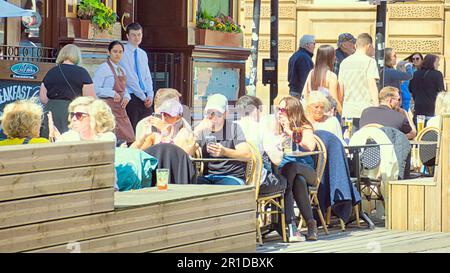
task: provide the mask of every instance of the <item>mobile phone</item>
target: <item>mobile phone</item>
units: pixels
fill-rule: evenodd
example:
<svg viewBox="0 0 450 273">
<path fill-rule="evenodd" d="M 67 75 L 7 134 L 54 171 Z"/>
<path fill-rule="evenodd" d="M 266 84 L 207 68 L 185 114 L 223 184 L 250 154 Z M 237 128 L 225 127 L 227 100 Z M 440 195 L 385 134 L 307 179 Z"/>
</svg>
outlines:
<svg viewBox="0 0 450 273">
<path fill-rule="evenodd" d="M 211 144 L 215 144 L 217 141 L 216 137 L 211 135 L 205 137 L 205 141 L 207 146 Z"/>
</svg>

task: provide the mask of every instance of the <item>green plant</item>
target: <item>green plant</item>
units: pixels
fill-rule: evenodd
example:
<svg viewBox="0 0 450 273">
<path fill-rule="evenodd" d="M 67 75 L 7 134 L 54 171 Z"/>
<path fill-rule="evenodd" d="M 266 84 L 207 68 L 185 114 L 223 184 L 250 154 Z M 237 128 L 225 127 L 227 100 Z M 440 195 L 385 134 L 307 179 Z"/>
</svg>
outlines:
<svg viewBox="0 0 450 273">
<path fill-rule="evenodd" d="M 118 17 L 116 13 L 110 8 L 106 6 L 98 0 L 82 0 L 78 6 L 78 10 L 77 14 L 79 18 L 85 20 L 89 20 L 101 30 L 111 30 L 113 26 L 117 21 Z"/>
<path fill-rule="evenodd" d="M 210 16 L 206 11 L 203 11 L 200 15 L 198 20 L 197 23 L 197 28 L 202 29 L 210 29 L 210 30 L 226 32 L 233 33 L 241 33 L 242 31 L 239 25 L 236 24 L 231 17 L 221 14 L 217 17 Z"/>
</svg>

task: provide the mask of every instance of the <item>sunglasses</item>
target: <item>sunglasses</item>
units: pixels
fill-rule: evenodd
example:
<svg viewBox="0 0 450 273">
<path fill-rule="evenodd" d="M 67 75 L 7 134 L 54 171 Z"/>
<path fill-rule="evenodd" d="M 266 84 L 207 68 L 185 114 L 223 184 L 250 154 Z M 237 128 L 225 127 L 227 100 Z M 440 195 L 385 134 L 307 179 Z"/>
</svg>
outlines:
<svg viewBox="0 0 450 273">
<path fill-rule="evenodd" d="M 278 111 L 281 113 L 287 113 L 287 112 L 286 108 L 278 108 Z"/>
<path fill-rule="evenodd" d="M 73 119 L 74 115 L 76 119 L 77 120 L 81 121 L 82 120 L 86 117 L 90 115 L 89 114 L 81 112 L 70 112 L 69 115 L 70 119 Z"/>
<path fill-rule="evenodd" d="M 412 60 L 420 60 L 420 58 L 418 57 L 414 58 L 413 56 Z"/>
<path fill-rule="evenodd" d="M 208 111 L 206 114 L 207 118 L 211 119 L 211 118 L 215 117 L 220 118 L 222 118 L 223 114 L 217 111 Z"/>
</svg>

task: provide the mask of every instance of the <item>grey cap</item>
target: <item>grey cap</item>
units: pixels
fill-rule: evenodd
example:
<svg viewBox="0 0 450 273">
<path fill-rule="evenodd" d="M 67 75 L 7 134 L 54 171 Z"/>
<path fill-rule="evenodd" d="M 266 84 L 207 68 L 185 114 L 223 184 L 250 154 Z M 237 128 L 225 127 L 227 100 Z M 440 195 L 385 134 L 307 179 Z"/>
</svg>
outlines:
<svg viewBox="0 0 450 273">
<path fill-rule="evenodd" d="M 343 33 L 339 35 L 337 45 L 339 48 L 344 42 L 348 41 L 352 42 L 354 44 L 356 43 L 356 39 L 352 34 L 348 33 Z"/>
<path fill-rule="evenodd" d="M 315 36 L 311 35 L 303 35 L 300 40 L 300 48 L 304 48 L 308 43 L 315 43 Z"/>
</svg>

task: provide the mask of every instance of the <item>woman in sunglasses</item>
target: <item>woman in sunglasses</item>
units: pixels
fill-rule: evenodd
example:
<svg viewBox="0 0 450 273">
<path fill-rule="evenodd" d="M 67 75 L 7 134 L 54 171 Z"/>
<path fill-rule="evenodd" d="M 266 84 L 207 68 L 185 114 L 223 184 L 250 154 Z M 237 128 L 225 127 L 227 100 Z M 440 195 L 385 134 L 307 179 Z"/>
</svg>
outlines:
<svg viewBox="0 0 450 273">
<path fill-rule="evenodd" d="M 410 82 L 409 86 L 414 102 L 414 121 L 417 122 L 416 116 L 421 115 L 426 116 L 426 121 L 435 114 L 435 103 L 438 93 L 445 90 L 443 74 L 438 70 L 440 59 L 437 55 L 429 54 L 425 56 L 425 57 L 420 70 L 415 72 L 413 78 Z"/>
<path fill-rule="evenodd" d="M 314 162 L 311 156 L 303 157 L 293 157 L 284 155 L 279 166 L 282 175 L 286 177 L 288 182 L 285 194 L 286 206 L 286 221 L 290 221 L 291 226 L 296 226 L 295 221 L 295 215 L 293 209 L 293 201 L 295 200 L 303 217 L 306 221 L 308 230 L 306 237 L 307 240 L 317 240 L 318 235 L 317 228 L 317 224 L 313 217 L 313 214 L 309 198 L 308 185 L 315 186 L 316 174 L 314 170 Z M 280 102 L 277 116 L 280 132 L 286 142 L 291 143 L 294 137 L 294 130 L 300 130 L 301 140 L 298 145 L 300 151 L 313 151 L 316 146 L 314 136 L 314 132 L 312 124 L 308 121 L 305 114 L 300 100 L 294 97 L 285 97 Z"/>
<path fill-rule="evenodd" d="M 69 114 L 68 120 L 70 130 L 58 137 L 58 133 L 56 132 L 51 136 L 55 137 L 57 142 L 74 141 L 97 140 L 105 140 L 116 141 L 116 137 L 113 131 L 115 127 L 115 119 L 109 106 L 102 100 L 89 97 L 79 97 L 70 103 L 68 110 Z"/>
<path fill-rule="evenodd" d="M 415 52 L 403 60 L 408 61 L 413 64 L 413 70 L 414 72 L 418 70 L 420 70 L 422 64 L 424 59 L 423 55 L 419 52 Z"/>
</svg>

